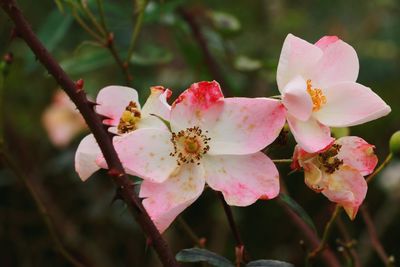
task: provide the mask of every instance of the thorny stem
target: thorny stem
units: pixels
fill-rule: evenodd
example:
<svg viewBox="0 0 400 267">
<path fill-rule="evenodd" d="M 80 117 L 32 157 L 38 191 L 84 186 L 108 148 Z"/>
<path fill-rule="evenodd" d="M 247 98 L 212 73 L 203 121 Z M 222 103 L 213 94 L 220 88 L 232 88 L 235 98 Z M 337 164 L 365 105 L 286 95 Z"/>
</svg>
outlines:
<svg viewBox="0 0 400 267">
<path fill-rule="evenodd" d="M 324 250 L 327 244 L 329 238 L 332 231 L 332 228 L 337 217 L 339 216 L 342 209 L 341 206 L 337 205 L 336 205 L 335 209 L 330 219 L 326 225 L 324 230 L 322 238 L 317 248 L 313 250 L 313 251 L 309 253 L 308 258 L 310 260 L 316 257 L 320 252 Z"/>
<path fill-rule="evenodd" d="M 248 253 L 245 248 L 244 244 L 241 238 L 239 230 L 235 222 L 231 208 L 226 202 L 222 193 L 221 192 L 217 192 L 219 198 L 223 206 L 225 214 L 227 218 L 230 228 L 235 240 L 236 244 L 235 250 L 236 258 L 236 265 L 239 267 L 242 262 L 246 263 L 249 259 L 249 257 Z"/>
<path fill-rule="evenodd" d="M 128 50 L 126 62 L 126 64 L 128 67 L 133 53 L 136 42 L 142 27 L 143 19 L 146 7 L 148 3 L 148 0 L 144 0 L 143 4 L 139 7 L 139 9 L 136 21 L 131 36 L 131 38 Z"/>
<path fill-rule="evenodd" d="M 0 147 L 0 158 L 5 165 L 22 181 L 28 190 L 35 203 L 38 210 L 42 218 L 59 253 L 71 264 L 76 267 L 85 267 L 85 265 L 78 261 L 74 256 L 70 254 L 61 241 L 58 236 L 56 231 L 52 220 L 49 214 L 47 209 L 36 191 L 28 178 L 21 170 L 12 159 L 9 155 L 8 151 L 5 150 L 2 144 Z"/>
<path fill-rule="evenodd" d="M 374 177 L 378 174 L 389 164 L 393 157 L 393 154 L 391 153 L 389 153 L 387 157 L 385 159 L 380 165 L 379 167 L 375 169 L 375 171 L 366 178 L 367 183 L 370 183 Z"/>
<path fill-rule="evenodd" d="M 12 20 L 15 24 L 18 34 L 32 50 L 38 59 L 66 92 L 79 110 L 92 132 L 110 169 L 109 173 L 116 186 L 119 188 L 121 197 L 127 205 L 145 234 L 147 235 L 164 266 L 169 267 L 175 267 L 179 266 L 168 246 L 147 213 L 135 192 L 132 182 L 125 173 L 123 167 L 113 146 L 112 141 L 103 126 L 100 118 L 94 111 L 87 99 L 83 90 L 77 89 L 75 84 L 64 71 L 43 45 L 34 33 L 14 0 L 0 0 L 0 5 Z"/>
<path fill-rule="evenodd" d="M 177 221 L 179 225 L 182 229 L 192 241 L 193 243 L 201 248 L 204 248 L 205 246 L 205 240 L 204 238 L 200 238 L 192 229 L 183 218 L 184 217 L 180 216 L 177 219 Z"/>
</svg>

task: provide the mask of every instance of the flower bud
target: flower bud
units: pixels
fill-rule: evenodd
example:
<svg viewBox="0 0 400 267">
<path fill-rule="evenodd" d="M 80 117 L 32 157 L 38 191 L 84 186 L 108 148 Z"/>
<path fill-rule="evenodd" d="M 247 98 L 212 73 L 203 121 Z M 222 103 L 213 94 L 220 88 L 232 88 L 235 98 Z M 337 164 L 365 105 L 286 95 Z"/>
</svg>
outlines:
<svg viewBox="0 0 400 267">
<path fill-rule="evenodd" d="M 391 153 L 393 153 L 394 156 L 400 157 L 400 131 L 396 131 L 391 137 L 389 143 L 389 145 Z"/>
</svg>

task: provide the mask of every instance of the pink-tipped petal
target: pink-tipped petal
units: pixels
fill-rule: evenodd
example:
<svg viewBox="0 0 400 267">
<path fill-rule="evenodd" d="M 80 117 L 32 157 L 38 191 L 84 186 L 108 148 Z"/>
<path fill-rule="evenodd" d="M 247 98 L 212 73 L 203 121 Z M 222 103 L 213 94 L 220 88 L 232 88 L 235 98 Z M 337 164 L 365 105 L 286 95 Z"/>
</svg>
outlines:
<svg viewBox="0 0 400 267">
<path fill-rule="evenodd" d="M 337 36 L 325 36 L 323 37 L 315 43 L 315 45 L 324 51 L 325 49 L 334 43 L 340 40 Z"/>
<path fill-rule="evenodd" d="M 279 192 L 279 174 L 273 162 L 263 153 L 257 152 L 258 153 L 247 155 L 229 155 L 207 156 L 203 159 L 206 181 L 212 189 L 222 192 L 226 201 L 229 205 L 242 206 L 247 206 L 252 204 L 259 199 L 270 199 L 276 197 Z"/>
<path fill-rule="evenodd" d="M 287 114 L 287 120 L 291 131 L 296 141 L 302 149 L 310 153 L 314 153 L 323 149 L 332 143 L 335 139 L 330 136 L 330 131 L 329 127 L 323 125 L 317 121 L 312 117 L 308 121 L 304 122 L 297 119 L 289 114 Z"/>
<path fill-rule="evenodd" d="M 170 140 L 172 135 L 166 130 L 145 128 L 143 129 L 138 129 L 126 135 L 114 139 L 114 146 L 123 165 L 127 173 L 139 176 L 146 180 L 159 183 L 165 181 L 177 167 L 176 159 L 170 155 L 174 150 L 172 142 Z"/>
<path fill-rule="evenodd" d="M 169 104 L 168 105 L 167 100 L 171 95 L 171 91 L 168 89 L 164 89 L 164 87 L 160 86 L 155 86 L 150 88 L 151 92 L 151 93 L 146 102 L 143 106 L 141 111 L 142 113 L 142 117 L 152 116 L 150 114 L 154 114 L 168 121 L 169 121 L 170 117 L 170 112 L 171 108 Z"/>
<path fill-rule="evenodd" d="M 286 38 L 283 45 L 278 65 L 277 72 L 277 80 L 278 88 L 282 94 L 283 90 L 287 83 L 288 83 L 294 78 L 298 75 L 302 75 L 304 77 L 308 79 L 307 75 L 321 57 L 323 53 L 321 49 L 314 45 L 309 43 L 308 42 L 293 35 L 289 34 Z"/>
<path fill-rule="evenodd" d="M 355 169 L 347 165 L 343 165 L 340 169 L 334 172 L 333 174 L 327 175 L 327 184 L 326 189 L 321 192 L 331 201 L 335 202 L 343 206 L 350 219 L 354 219 L 357 213 L 359 207 L 362 203 L 365 198 L 367 191 L 367 184 L 363 176 Z"/>
<path fill-rule="evenodd" d="M 103 121 L 104 124 L 115 126 L 119 125 L 120 118 L 123 112 L 128 105 L 130 101 L 134 102 L 140 109 L 140 105 L 138 101 L 138 94 L 136 90 L 132 88 L 128 87 L 120 86 L 109 86 L 100 90 L 97 96 L 96 102 L 99 104 L 96 107 L 96 111 L 100 114 L 106 116 L 110 118 Z"/>
<path fill-rule="evenodd" d="M 344 81 L 355 82 L 358 76 L 359 68 L 359 63 L 357 54 L 353 47 L 341 40 L 332 41 L 328 39 L 329 40 L 322 40 L 320 44 L 324 44 L 323 55 L 311 72 L 308 78 L 312 80 L 314 86 L 318 88 L 332 85 L 336 83 Z"/>
<path fill-rule="evenodd" d="M 337 140 L 335 143 L 341 145 L 341 147 L 337 156 L 339 159 L 343 160 L 344 164 L 348 165 L 354 168 L 359 171 L 361 175 L 365 176 L 371 174 L 374 170 L 378 162 L 378 159 L 374 152 L 375 146 L 368 143 L 360 137 L 352 136 L 346 136 L 348 137 L 343 137 Z"/>
<path fill-rule="evenodd" d="M 201 194 L 205 184 L 203 167 L 195 164 L 188 164 L 182 166 L 163 183 L 152 183 L 148 181 L 143 181 L 140 191 L 140 197 L 144 198 L 143 203 L 144 206 L 160 232 L 163 232 L 181 212 L 193 203 Z"/>
<path fill-rule="evenodd" d="M 210 147 L 209 154 L 249 154 L 259 151 L 271 143 L 276 139 L 284 125 L 286 112 L 284 106 L 277 100 L 266 98 L 225 98 L 223 101 L 223 110 L 217 118 L 217 122 L 207 121 L 206 125 L 208 130 L 207 136 L 211 138 L 209 142 Z"/>
<path fill-rule="evenodd" d="M 321 109 L 312 115 L 323 124 L 333 127 L 344 127 L 358 125 L 379 118 L 388 114 L 391 110 L 389 106 L 376 94 L 369 88 L 357 83 L 351 82 L 342 82 L 323 89 L 323 93 L 326 98 L 326 104 L 322 105 Z"/>
<path fill-rule="evenodd" d="M 298 119 L 302 121 L 306 121 L 311 117 L 313 107 L 313 103 L 311 98 L 307 91 L 307 82 L 300 76 L 296 76 L 293 80 L 288 83 L 285 87 L 282 101 L 285 106 L 290 114 Z"/>
<path fill-rule="evenodd" d="M 83 138 L 80 143 L 77 149 L 75 156 L 75 169 L 79 176 L 82 181 L 86 181 L 90 176 L 101 167 L 97 165 L 96 160 L 97 158 L 102 155 L 101 151 L 93 135 L 91 134 Z"/>
</svg>

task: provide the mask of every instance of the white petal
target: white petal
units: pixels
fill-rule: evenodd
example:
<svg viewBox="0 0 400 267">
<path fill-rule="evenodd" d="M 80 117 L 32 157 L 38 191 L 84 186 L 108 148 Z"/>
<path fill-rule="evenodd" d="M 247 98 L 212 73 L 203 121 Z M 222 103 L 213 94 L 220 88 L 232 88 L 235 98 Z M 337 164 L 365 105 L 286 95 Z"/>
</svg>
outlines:
<svg viewBox="0 0 400 267">
<path fill-rule="evenodd" d="M 95 172 L 101 168 L 97 165 L 96 160 L 97 158 L 102 155 L 99 147 L 93 135 L 91 134 L 85 137 L 80 143 L 77 149 L 75 156 L 75 169 L 82 181 L 86 180 Z"/>
<path fill-rule="evenodd" d="M 296 76 L 293 80 L 288 83 L 285 87 L 282 101 L 285 106 L 290 114 L 291 114 L 298 119 L 303 121 L 307 121 L 310 117 L 312 113 L 313 105 L 311 97 L 307 91 L 307 82 L 300 76 Z"/>
</svg>

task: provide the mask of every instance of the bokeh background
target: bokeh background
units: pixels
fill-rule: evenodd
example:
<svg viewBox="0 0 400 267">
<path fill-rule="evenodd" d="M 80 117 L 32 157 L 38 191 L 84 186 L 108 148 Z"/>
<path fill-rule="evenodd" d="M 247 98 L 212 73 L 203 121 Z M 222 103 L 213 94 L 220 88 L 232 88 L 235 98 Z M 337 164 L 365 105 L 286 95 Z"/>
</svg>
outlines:
<svg viewBox="0 0 400 267">
<path fill-rule="evenodd" d="M 346 0 L 324 1 L 255 0 L 251 1 L 214 1 L 150 0 L 144 12 L 143 24 L 131 58 L 129 71 L 133 77 L 132 86 L 138 90 L 142 101 L 148 97 L 150 85 L 162 85 L 173 90 L 173 98 L 195 81 L 217 79 L 227 96 L 272 96 L 278 94 L 275 77 L 281 46 L 287 34 L 292 33 L 313 43 L 325 35 L 338 35 L 357 50 L 360 61 L 359 82 L 372 88 L 392 107 L 392 113 L 387 117 L 350 129 L 351 135 L 359 135 L 374 145 L 381 161 L 388 154 L 388 140 L 393 132 L 400 129 L 400 1 L 394 0 L 350 1 Z M 7 67 L 1 92 L 1 126 L 5 146 L 16 167 L 30 182 L 44 202 L 58 234 L 69 251 L 88 266 L 112 267 L 123 266 L 154 267 L 161 266 L 155 254 L 124 205 L 120 201 L 112 202 L 116 189 L 104 171 L 100 171 L 83 184 L 74 171 L 74 153 L 79 142 L 87 133 L 79 117 L 60 95 L 55 96 L 58 87 L 23 42 L 13 37 L 12 24 L 2 10 L 0 16 L 0 54 L 13 53 L 13 63 Z M 93 99 L 102 87 L 113 84 L 124 85 L 126 79 L 109 51 L 90 36 L 78 23 L 68 2 L 79 5 L 78 1 L 40 1 L 18 0 L 36 33 L 73 79 L 84 79 L 86 91 Z M 57 252 L 43 221 L 28 190 L 5 163 L 0 163 L 0 266 L 71 266 Z M 232 208 L 247 249 L 253 259 L 279 259 L 303 266 L 307 246 L 301 245 L 304 236 L 276 200 L 260 201 L 248 208 Z M 400 161 L 394 160 L 389 166 L 370 186 L 366 201 L 386 252 L 400 261 Z M 206 239 L 206 247 L 234 261 L 234 242 L 217 195 L 209 189 L 181 215 L 197 235 Z M 114 35 L 116 49 L 122 58 L 126 57 L 132 30 L 139 15 L 141 1 L 115 0 L 103 0 L 108 28 Z M 302 173 L 287 175 L 290 170 L 287 165 L 279 165 L 281 176 L 291 195 L 309 213 L 320 234 L 334 207 L 324 197 L 313 192 L 304 185 Z M 343 214 L 341 221 L 350 237 L 358 242 L 354 245 L 365 267 L 385 266 L 374 251 L 361 215 L 352 222 Z M 176 222 L 164 233 L 174 252 L 195 246 L 180 224 Z M 271 158 L 290 158 L 294 144 L 290 135 L 286 146 L 275 144 L 267 150 Z M 346 266 L 346 251 L 340 252 L 340 243 L 346 238 L 336 225 L 329 244 Z M 98 17 L 96 1 L 87 0 L 88 8 Z M 79 9 L 77 14 L 90 25 L 90 19 Z M 316 266 L 325 266 L 318 259 Z"/>
</svg>

